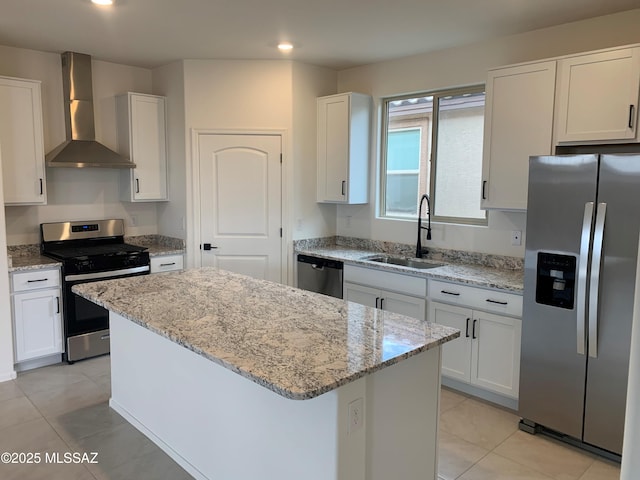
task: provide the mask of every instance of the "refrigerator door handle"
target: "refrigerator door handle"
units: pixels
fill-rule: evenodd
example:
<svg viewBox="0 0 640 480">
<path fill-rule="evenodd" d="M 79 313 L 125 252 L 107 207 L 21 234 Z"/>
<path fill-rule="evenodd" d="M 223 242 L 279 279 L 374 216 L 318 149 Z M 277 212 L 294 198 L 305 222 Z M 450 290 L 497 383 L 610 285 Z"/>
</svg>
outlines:
<svg viewBox="0 0 640 480">
<path fill-rule="evenodd" d="M 603 238 L 604 234 L 606 210 L 607 203 L 599 203 L 597 209 L 594 235 L 592 256 L 591 277 L 589 293 L 589 356 L 596 359 L 598 355 L 598 311 L 599 281 L 602 256 Z"/>
<path fill-rule="evenodd" d="M 585 329 L 586 323 L 586 298 L 589 250 L 594 206 L 594 202 L 587 202 L 585 205 L 581 236 L 577 288 L 576 310 L 577 354 L 584 355 L 586 351 L 586 333 Z"/>
</svg>

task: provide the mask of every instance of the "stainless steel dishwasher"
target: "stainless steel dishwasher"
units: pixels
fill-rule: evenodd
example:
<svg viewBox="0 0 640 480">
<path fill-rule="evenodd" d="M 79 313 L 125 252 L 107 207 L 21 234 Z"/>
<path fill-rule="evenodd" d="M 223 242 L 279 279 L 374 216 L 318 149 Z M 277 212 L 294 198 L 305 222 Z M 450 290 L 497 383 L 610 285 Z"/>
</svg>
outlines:
<svg viewBox="0 0 640 480">
<path fill-rule="evenodd" d="M 343 298 L 343 262 L 299 254 L 297 258 L 298 278 L 298 288 L 320 293 L 338 298 Z"/>
</svg>

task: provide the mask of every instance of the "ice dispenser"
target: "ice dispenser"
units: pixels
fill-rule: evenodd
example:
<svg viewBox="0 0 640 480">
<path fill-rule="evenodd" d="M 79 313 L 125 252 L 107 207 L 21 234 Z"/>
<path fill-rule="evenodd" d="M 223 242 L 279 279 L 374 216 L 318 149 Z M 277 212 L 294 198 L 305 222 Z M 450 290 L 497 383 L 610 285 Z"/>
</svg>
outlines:
<svg viewBox="0 0 640 480">
<path fill-rule="evenodd" d="M 573 309 L 574 305 L 574 296 L 576 272 L 576 257 L 567 255 L 539 252 L 537 261 L 536 296 L 536 303 L 543 304 L 568 309 Z"/>
</svg>

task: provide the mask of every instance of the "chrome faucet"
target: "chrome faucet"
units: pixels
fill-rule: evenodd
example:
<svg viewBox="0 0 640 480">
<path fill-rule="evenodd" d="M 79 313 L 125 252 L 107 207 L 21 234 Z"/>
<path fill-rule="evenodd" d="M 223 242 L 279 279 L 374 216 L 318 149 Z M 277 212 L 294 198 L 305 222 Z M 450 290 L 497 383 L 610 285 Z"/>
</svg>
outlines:
<svg viewBox="0 0 640 480">
<path fill-rule="evenodd" d="M 416 250 L 416 258 L 422 258 L 423 254 L 429 253 L 427 251 L 422 249 L 421 238 L 421 230 L 426 228 L 427 232 L 426 240 L 431 240 L 431 225 L 430 221 L 431 219 L 430 202 L 429 198 L 427 194 L 423 194 L 420 201 L 418 212 L 418 232 Z M 427 205 L 428 226 L 426 227 L 422 226 L 422 220 L 421 216 L 422 206 L 426 199 Z"/>
</svg>

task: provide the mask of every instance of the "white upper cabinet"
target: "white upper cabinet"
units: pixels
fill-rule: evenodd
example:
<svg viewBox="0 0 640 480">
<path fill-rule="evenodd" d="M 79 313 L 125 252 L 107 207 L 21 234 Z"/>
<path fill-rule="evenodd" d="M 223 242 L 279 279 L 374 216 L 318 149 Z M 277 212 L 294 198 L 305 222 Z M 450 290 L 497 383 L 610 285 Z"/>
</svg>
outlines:
<svg viewBox="0 0 640 480">
<path fill-rule="evenodd" d="M 613 140 L 632 140 L 637 138 L 638 101 L 640 86 L 640 47 L 634 47 L 569 57 L 559 61 L 557 124 L 556 132 L 557 142 L 599 142 Z"/>
<path fill-rule="evenodd" d="M 45 178 L 41 86 L 39 81 L 0 77 L 0 147 L 2 151 L 2 170 L 5 205 L 23 205 L 46 204 L 46 183 Z"/>
<path fill-rule="evenodd" d="M 121 193 L 123 201 L 139 202 L 167 200 L 167 156 L 166 133 L 166 112 L 165 97 L 134 93 L 130 92 L 124 95 L 118 96 L 116 100 L 118 115 L 118 138 L 119 152 L 129 157 L 136 167 L 123 173 Z"/>
<path fill-rule="evenodd" d="M 370 96 L 356 93 L 346 93 L 317 98 L 317 202 L 357 204 L 368 203 L 368 174 L 372 102 Z"/>
<path fill-rule="evenodd" d="M 486 99 L 483 158 L 483 178 L 481 206 L 485 209 L 516 210 L 526 210 L 529 160 L 530 155 L 551 155 L 552 143 L 556 65 L 555 60 L 537 63 L 496 69 L 489 71 L 486 87 Z"/>
</svg>

